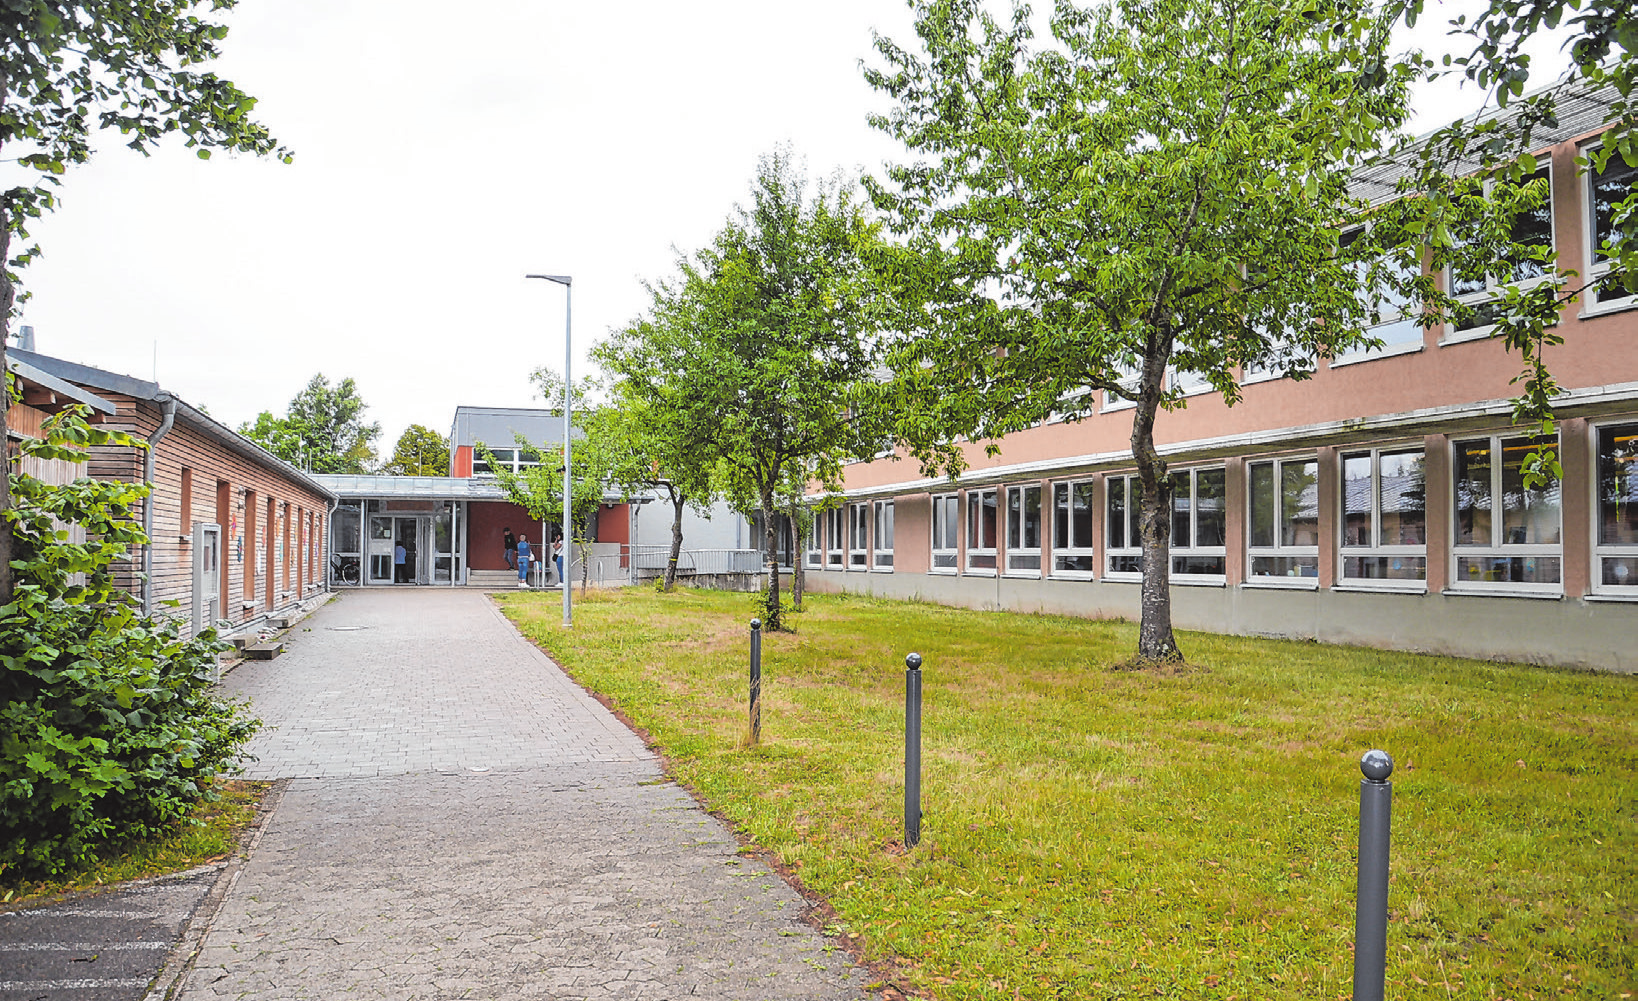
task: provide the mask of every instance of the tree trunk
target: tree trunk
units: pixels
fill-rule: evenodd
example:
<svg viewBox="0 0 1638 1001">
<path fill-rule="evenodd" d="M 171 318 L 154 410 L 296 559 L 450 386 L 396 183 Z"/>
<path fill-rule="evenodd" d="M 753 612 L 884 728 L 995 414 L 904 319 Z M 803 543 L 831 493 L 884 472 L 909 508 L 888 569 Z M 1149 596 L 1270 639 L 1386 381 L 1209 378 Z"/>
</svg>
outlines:
<svg viewBox="0 0 1638 1001">
<path fill-rule="evenodd" d="M 9 515 L 12 505 L 11 493 L 12 455 L 9 438 L 9 416 L 11 380 L 6 354 L 10 323 L 10 312 L 16 294 L 4 263 L 9 260 L 12 218 L 9 208 L 0 205 L 0 372 L 5 374 L 0 383 L 5 392 L 0 404 L 0 478 L 0 605 L 10 604 L 14 593 L 14 574 L 12 566 L 14 541 Z M 0 106 L 4 105 L 7 90 L 5 77 L 0 74 Z"/>
<path fill-rule="evenodd" d="M 592 540 L 589 534 L 591 515 L 588 514 L 586 523 L 582 528 L 580 535 L 581 541 L 576 544 L 580 551 L 580 558 L 582 566 L 582 600 L 587 596 L 589 585 L 589 560 L 591 553 Z M 570 586 L 565 581 L 565 587 Z"/>
<path fill-rule="evenodd" d="M 1140 660 L 1152 662 L 1182 661 L 1182 656 L 1173 635 L 1169 586 L 1169 550 L 1171 493 L 1166 464 L 1154 447 L 1153 430 L 1162 390 L 1162 381 L 1169 351 L 1158 352 L 1152 349 L 1147 354 L 1131 434 L 1132 449 L 1142 487 L 1140 514 L 1140 535 L 1142 556 L 1141 614 L 1138 654 Z M 1159 338 L 1167 335 L 1155 332 L 1151 337 Z"/>
<path fill-rule="evenodd" d="M 794 610 L 801 610 L 805 587 L 805 537 L 799 526 L 798 509 L 793 504 L 789 516 L 793 547 L 793 574 L 792 593 Z"/>
<path fill-rule="evenodd" d="M 663 588 L 665 592 L 670 592 L 674 589 L 678 563 L 682 541 L 682 524 L 685 500 L 680 491 L 673 487 L 668 487 L 674 511 L 671 533 L 671 544 L 668 558 L 664 573 Z"/>
<path fill-rule="evenodd" d="M 764 618 L 764 629 L 777 631 L 783 628 L 781 611 L 779 570 L 777 558 L 776 537 L 773 519 L 774 511 L 771 484 L 761 489 L 760 504 L 763 524 L 764 556 L 769 572 L 769 581 Z"/>
</svg>

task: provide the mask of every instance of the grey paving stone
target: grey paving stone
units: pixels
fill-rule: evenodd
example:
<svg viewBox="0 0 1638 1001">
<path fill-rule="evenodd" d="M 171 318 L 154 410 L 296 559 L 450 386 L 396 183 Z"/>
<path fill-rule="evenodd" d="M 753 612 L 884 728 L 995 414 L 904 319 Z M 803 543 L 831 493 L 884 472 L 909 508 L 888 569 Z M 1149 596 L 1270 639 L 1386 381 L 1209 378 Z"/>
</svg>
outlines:
<svg viewBox="0 0 1638 1001">
<path fill-rule="evenodd" d="M 862 978 L 843 953 L 798 920 L 804 902 L 761 862 L 738 856 L 732 836 L 664 777 L 640 741 L 520 636 L 481 594 L 422 590 L 348 594 L 310 618 L 279 661 L 241 665 L 227 680 L 272 726 L 254 741 L 252 776 L 295 778 L 224 904 L 179 997 L 183 999 L 447 998 L 662 999 L 858 999 Z"/>
</svg>

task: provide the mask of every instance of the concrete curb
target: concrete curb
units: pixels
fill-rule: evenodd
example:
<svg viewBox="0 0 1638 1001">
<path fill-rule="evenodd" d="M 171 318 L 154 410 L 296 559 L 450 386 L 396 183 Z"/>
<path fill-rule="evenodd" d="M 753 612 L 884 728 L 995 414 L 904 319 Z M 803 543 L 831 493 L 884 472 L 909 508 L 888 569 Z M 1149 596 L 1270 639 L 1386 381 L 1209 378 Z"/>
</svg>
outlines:
<svg viewBox="0 0 1638 1001">
<path fill-rule="evenodd" d="M 164 965 L 144 996 L 144 1001 L 170 1001 L 175 998 L 195 964 L 204 942 L 229 892 L 237 881 L 245 864 L 257 846 L 292 779 L 280 779 L 274 781 L 261 802 L 258 818 L 246 838 L 228 861 L 219 864 L 220 871 L 211 889 L 195 909 L 179 941 L 171 951 Z"/>
</svg>

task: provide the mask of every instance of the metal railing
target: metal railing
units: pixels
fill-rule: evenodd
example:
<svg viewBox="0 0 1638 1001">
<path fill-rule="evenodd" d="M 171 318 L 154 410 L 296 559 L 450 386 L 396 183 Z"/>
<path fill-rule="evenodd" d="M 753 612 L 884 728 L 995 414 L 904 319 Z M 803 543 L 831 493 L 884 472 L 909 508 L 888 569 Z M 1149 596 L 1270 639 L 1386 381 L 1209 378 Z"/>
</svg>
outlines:
<svg viewBox="0 0 1638 1001">
<path fill-rule="evenodd" d="M 754 549 L 683 549 L 679 552 L 677 568 L 679 577 L 709 574 L 754 574 L 762 571 L 761 553 Z M 640 577 L 651 577 L 664 571 L 670 552 L 669 546 L 634 545 L 623 547 L 623 556 L 628 557 L 634 580 Z"/>
</svg>

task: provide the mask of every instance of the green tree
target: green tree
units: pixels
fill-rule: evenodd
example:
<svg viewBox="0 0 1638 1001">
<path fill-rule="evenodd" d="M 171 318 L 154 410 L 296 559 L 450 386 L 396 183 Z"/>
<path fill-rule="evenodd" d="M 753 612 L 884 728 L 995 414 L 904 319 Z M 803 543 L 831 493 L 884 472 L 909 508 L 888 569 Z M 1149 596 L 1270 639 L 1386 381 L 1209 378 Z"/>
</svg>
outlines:
<svg viewBox="0 0 1638 1001">
<path fill-rule="evenodd" d="M 230 82 L 200 68 L 215 59 L 228 29 L 214 18 L 193 13 L 203 7 L 210 16 L 232 8 L 237 0 L 9 0 L 0 7 L 0 149 L 14 162 L 37 173 L 37 180 L 0 191 L 0 372 L 6 372 L 5 349 L 21 268 L 40 252 L 35 245 L 13 254 L 12 241 L 29 239 L 29 224 L 57 206 L 56 189 L 68 167 L 89 161 L 94 130 L 118 130 L 128 146 L 145 154 L 168 135 L 177 134 L 204 159 L 216 148 L 293 158 L 250 116 L 256 102 Z M 13 580 L 11 531 L 3 514 L 11 507 L 11 470 L 8 462 L 0 474 L 0 605 L 10 601 Z M 4 412 L 0 412 L 0 441 L 7 440 Z"/>
<path fill-rule="evenodd" d="M 255 422 L 241 425 L 239 432 L 285 460 L 306 469 L 322 473 L 365 473 L 376 459 L 373 443 L 380 433 L 380 423 L 364 423 L 363 416 L 367 406 L 358 394 L 356 384 L 351 377 L 343 378 L 333 388 L 323 374 L 316 374 L 291 401 L 285 416 L 279 419 L 264 411 Z"/>
<path fill-rule="evenodd" d="M 1050 20 L 1051 39 L 1036 47 L 1027 8 L 998 23 L 977 0 L 916 0 L 917 52 L 878 36 L 884 66 L 867 69 L 867 80 L 897 103 L 874 124 L 903 143 L 914 160 L 893 166 L 870 189 L 908 245 L 884 257 L 880 269 L 904 303 L 888 395 L 901 414 L 899 436 L 930 469 L 960 472 L 955 436 L 991 440 L 1059 414 L 1074 420 L 1099 413 L 1099 397 L 1132 402 L 1131 448 L 1141 485 L 1142 611 L 1138 656 L 1146 661 L 1180 658 L 1170 621 L 1169 480 L 1153 434 L 1161 411 L 1186 405 L 1172 372 L 1193 373 L 1234 404 L 1239 369 L 1256 365 L 1304 379 L 1314 359 L 1370 342 L 1363 330 L 1383 293 L 1405 291 L 1409 254 L 1384 256 L 1370 238 L 1343 242 L 1338 229 L 1369 209 L 1349 192 L 1351 176 L 1403 123 L 1409 68 L 1384 63 L 1390 23 L 1363 0 L 1117 0 L 1087 9 L 1059 2 Z"/>
<path fill-rule="evenodd" d="M 667 399 L 687 428 L 707 428 L 729 492 L 753 498 L 763 520 L 765 561 L 774 565 L 778 549 L 773 519 L 779 488 L 797 465 L 836 469 L 841 457 L 873 453 L 878 442 L 869 415 L 848 406 L 858 387 L 871 379 L 875 361 L 874 334 L 883 318 L 865 258 L 877 235 L 850 187 L 838 181 L 819 185 L 811 199 L 787 152 L 763 157 L 755 179 L 752 205 L 740 208 L 708 248 L 678 262 L 682 276 L 664 290 L 664 322 L 651 325 L 644 346 L 660 372 L 669 367 Z M 775 565 L 766 601 L 765 627 L 781 629 L 780 582 Z"/>
<path fill-rule="evenodd" d="M 381 469 L 382 474 L 405 476 L 445 476 L 449 474 L 450 460 L 448 443 L 443 435 L 423 425 L 411 424 L 401 435 L 388 462 Z"/>
</svg>

